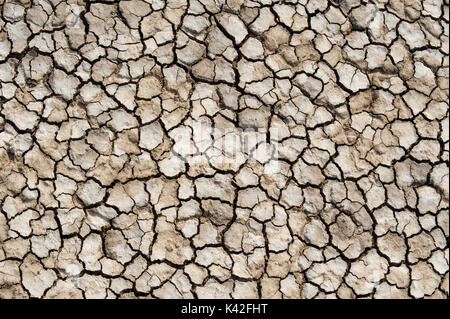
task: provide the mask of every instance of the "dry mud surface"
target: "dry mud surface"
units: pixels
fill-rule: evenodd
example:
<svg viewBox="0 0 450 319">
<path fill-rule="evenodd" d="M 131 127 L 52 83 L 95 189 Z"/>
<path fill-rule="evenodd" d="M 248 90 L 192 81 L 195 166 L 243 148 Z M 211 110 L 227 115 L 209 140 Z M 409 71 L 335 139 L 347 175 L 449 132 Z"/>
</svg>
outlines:
<svg viewBox="0 0 450 319">
<path fill-rule="evenodd" d="M 0 298 L 449 298 L 449 281 L 449 8 L 447 0 L 308 1 L 236 0 L 0 0 Z"/>
</svg>

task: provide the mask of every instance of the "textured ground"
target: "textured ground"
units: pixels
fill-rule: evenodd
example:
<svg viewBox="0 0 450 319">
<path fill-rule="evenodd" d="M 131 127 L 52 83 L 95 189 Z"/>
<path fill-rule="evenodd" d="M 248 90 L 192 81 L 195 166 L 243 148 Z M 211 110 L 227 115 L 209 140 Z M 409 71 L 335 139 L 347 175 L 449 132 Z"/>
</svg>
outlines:
<svg viewBox="0 0 450 319">
<path fill-rule="evenodd" d="M 449 14 L 448 0 L 309 1 L 235 0 L 0 0 L 0 298 L 135 298 L 229 298 L 448 298 L 449 294 Z"/>
</svg>

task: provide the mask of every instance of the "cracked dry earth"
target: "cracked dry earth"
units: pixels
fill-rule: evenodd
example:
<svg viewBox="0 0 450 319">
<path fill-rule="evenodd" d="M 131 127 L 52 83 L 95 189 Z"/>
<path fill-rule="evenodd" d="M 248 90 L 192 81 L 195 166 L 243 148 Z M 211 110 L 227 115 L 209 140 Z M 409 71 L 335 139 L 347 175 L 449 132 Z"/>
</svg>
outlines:
<svg viewBox="0 0 450 319">
<path fill-rule="evenodd" d="M 0 10 L 0 298 L 448 298 L 449 294 L 449 56 L 449 1 L 431 0 L 326 1 L 322 0 L 129 0 L 1 0 Z"/>
</svg>

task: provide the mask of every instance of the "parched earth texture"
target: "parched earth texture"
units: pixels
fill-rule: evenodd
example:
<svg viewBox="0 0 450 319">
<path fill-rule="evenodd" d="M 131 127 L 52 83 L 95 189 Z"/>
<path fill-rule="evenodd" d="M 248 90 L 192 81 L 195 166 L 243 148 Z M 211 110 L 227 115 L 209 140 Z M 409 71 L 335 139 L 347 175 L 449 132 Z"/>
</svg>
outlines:
<svg viewBox="0 0 450 319">
<path fill-rule="evenodd" d="M 0 0 L 0 298 L 449 298 L 449 0 L 285 0 L 100 0 Z"/>
</svg>

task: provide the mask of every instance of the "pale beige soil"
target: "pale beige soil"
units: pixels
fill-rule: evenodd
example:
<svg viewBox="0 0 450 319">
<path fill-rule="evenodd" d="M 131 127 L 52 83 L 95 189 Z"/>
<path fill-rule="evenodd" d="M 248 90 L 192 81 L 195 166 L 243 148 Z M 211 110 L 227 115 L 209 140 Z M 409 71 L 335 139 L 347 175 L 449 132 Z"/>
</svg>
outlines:
<svg viewBox="0 0 450 319">
<path fill-rule="evenodd" d="M 449 0 L 333 0 L 122 0 L 0 0 L 0 298 L 449 298 Z"/>
</svg>

